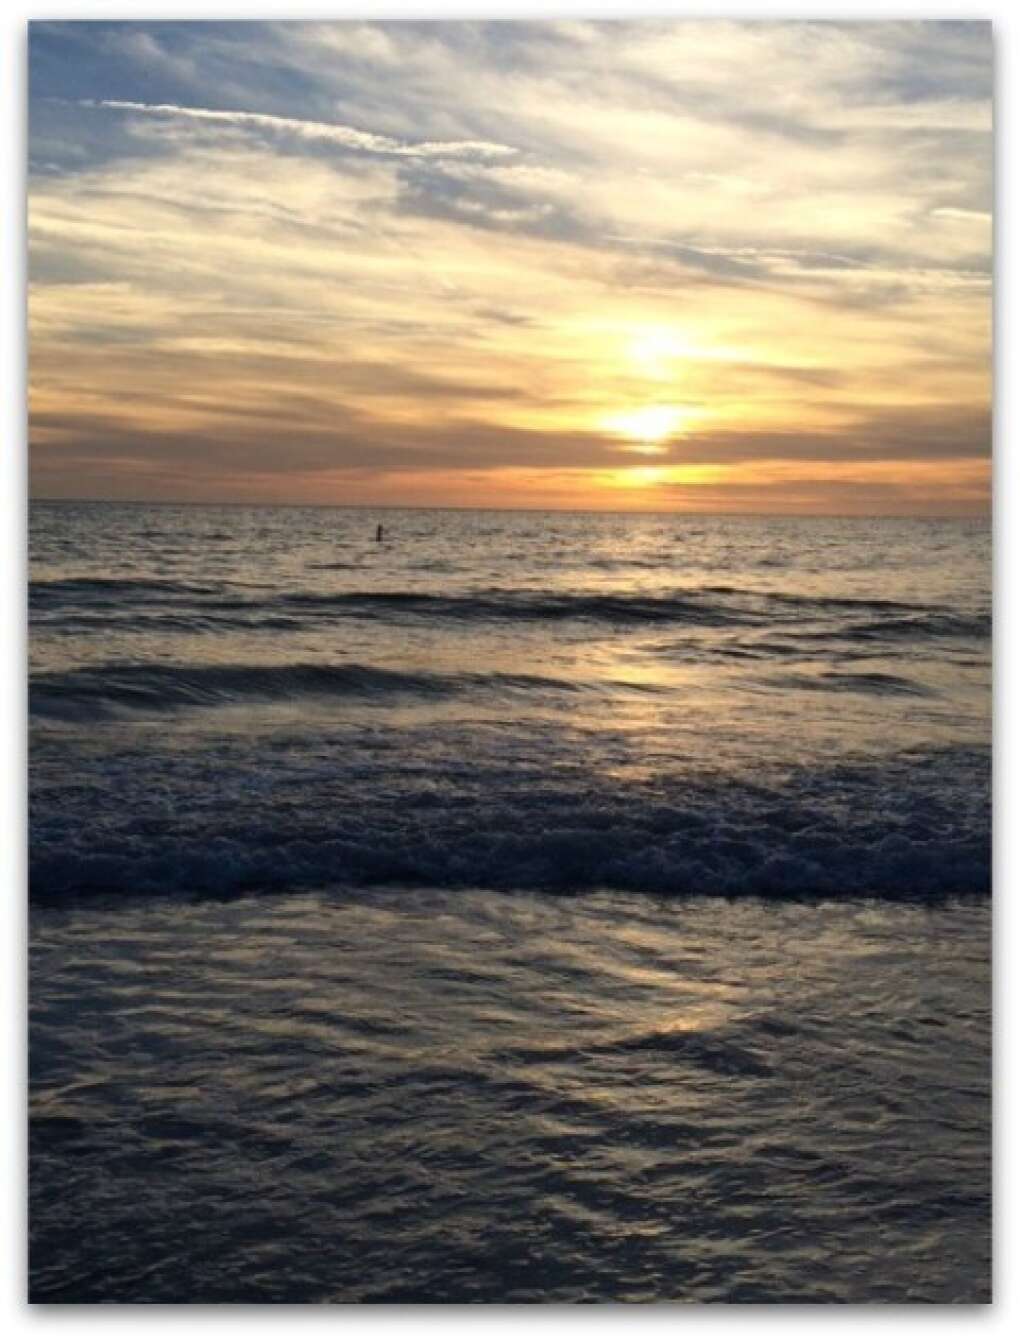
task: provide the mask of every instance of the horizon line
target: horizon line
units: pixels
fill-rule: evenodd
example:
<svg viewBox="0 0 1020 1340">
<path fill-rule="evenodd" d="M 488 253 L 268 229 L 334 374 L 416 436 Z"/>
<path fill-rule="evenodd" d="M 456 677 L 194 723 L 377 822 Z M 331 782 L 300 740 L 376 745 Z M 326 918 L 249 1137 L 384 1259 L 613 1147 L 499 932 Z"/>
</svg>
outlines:
<svg viewBox="0 0 1020 1340">
<path fill-rule="evenodd" d="M 995 507 L 973 512 L 819 512 L 732 510 L 639 509 L 500 506 L 492 505 L 337 502 L 333 503 L 318 502 L 221 500 L 76 497 L 49 497 L 27 495 L 26 504 L 75 505 L 264 508 L 285 508 L 318 510 L 550 513 L 568 515 L 724 517 L 773 518 L 808 520 L 929 520 L 992 521 Z"/>
</svg>

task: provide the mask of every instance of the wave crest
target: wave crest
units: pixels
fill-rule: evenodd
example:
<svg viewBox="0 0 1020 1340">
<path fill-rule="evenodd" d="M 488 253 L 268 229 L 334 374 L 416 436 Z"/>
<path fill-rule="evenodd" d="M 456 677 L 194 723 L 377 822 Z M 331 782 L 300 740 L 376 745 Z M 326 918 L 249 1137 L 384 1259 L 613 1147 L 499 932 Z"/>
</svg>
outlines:
<svg viewBox="0 0 1020 1340">
<path fill-rule="evenodd" d="M 291 663 L 274 665 L 154 665 L 116 664 L 34 677 L 29 690 L 29 710 L 33 716 L 69 719 L 136 712 L 170 712 L 182 708 L 226 706 L 237 703 L 313 697 L 379 699 L 400 696 L 443 698 L 478 690 L 505 692 L 537 688 L 570 693 L 576 687 L 567 681 L 527 674 L 414 672 L 350 663 L 336 665 Z"/>
</svg>

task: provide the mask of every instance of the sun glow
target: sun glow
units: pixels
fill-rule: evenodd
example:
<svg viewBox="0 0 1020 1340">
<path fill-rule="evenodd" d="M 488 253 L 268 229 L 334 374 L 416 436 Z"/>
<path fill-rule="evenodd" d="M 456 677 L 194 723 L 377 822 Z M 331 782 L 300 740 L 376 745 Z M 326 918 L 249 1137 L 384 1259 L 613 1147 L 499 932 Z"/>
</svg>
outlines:
<svg viewBox="0 0 1020 1340">
<path fill-rule="evenodd" d="M 755 358 L 754 351 L 737 345 L 720 343 L 713 337 L 706 342 L 703 336 L 700 341 L 692 340 L 688 335 L 666 327 L 644 327 L 631 334 L 626 347 L 627 356 L 630 362 L 646 376 L 658 381 L 675 380 L 680 372 L 678 365 L 682 360 L 691 363 L 711 363 L 741 361 Z"/>
<path fill-rule="evenodd" d="M 691 411 L 685 407 L 673 405 L 650 405 L 642 408 L 610 416 L 604 420 L 605 426 L 634 443 L 639 444 L 629 449 L 659 452 L 665 450 L 659 444 L 682 429 L 692 416 Z"/>
<path fill-rule="evenodd" d="M 733 467 L 697 464 L 688 465 L 632 466 L 613 471 L 603 482 L 611 487 L 634 490 L 639 489 L 654 489 L 661 486 L 669 486 L 694 489 L 723 483 L 734 475 Z M 736 475 L 742 474 L 738 467 Z"/>
<path fill-rule="evenodd" d="M 636 488 L 643 488 L 652 487 L 663 483 L 670 477 L 667 469 L 660 467 L 635 467 L 617 472 L 615 478 L 617 483 L 623 487 Z"/>
<path fill-rule="evenodd" d="M 650 328 L 639 332 L 630 341 L 628 348 L 629 357 L 642 371 L 656 378 L 660 378 L 670 371 L 670 366 L 676 359 L 688 355 L 691 351 L 688 345 L 672 332 L 661 328 Z"/>
</svg>

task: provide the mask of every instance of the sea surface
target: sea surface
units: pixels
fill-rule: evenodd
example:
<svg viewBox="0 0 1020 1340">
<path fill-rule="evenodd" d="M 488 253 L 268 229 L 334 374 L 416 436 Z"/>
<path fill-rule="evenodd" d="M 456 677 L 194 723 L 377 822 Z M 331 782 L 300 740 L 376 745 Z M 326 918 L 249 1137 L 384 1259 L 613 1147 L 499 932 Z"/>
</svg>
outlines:
<svg viewBox="0 0 1020 1340">
<path fill-rule="evenodd" d="M 30 1296 L 37 1302 L 977 1302 L 989 1300 L 990 534 L 985 522 L 38 503 L 30 511 Z"/>
</svg>

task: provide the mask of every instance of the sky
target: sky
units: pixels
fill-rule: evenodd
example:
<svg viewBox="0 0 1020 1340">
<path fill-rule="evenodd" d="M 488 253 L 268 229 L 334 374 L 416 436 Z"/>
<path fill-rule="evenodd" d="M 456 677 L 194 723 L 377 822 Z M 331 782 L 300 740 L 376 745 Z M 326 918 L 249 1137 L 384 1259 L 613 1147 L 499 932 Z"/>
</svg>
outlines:
<svg viewBox="0 0 1020 1340">
<path fill-rule="evenodd" d="M 34 497 L 739 512 L 983 515 L 989 506 L 991 428 L 992 40 L 987 23 L 655 21 L 602 22 L 35 23 L 29 37 L 29 373 L 31 486 Z"/>
</svg>

